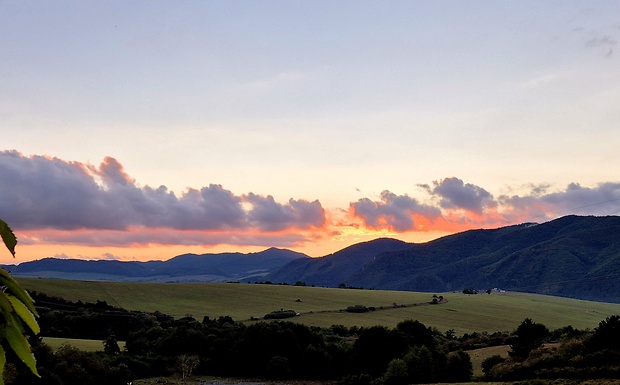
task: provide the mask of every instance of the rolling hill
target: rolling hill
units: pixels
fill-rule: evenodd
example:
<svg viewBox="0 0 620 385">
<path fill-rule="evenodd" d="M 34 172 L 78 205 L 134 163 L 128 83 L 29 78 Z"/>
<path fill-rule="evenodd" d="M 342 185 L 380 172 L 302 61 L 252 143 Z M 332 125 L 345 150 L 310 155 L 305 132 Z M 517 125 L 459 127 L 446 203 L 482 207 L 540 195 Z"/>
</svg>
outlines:
<svg viewBox="0 0 620 385">
<path fill-rule="evenodd" d="M 462 293 L 436 293 L 443 295 L 448 302 L 439 305 L 419 306 L 393 306 L 429 302 L 433 294 L 407 291 L 360 290 L 284 285 L 211 283 L 161 283 L 105 282 L 48 279 L 18 278 L 18 282 L 27 290 L 67 299 L 71 301 L 95 302 L 100 300 L 120 308 L 150 312 L 159 311 L 179 318 L 191 315 L 198 320 L 208 316 L 214 319 L 220 316 L 231 316 L 234 320 L 249 322 L 252 317 L 262 318 L 267 313 L 281 309 L 291 309 L 302 314 L 288 320 L 312 326 L 328 327 L 332 325 L 365 326 L 383 325 L 393 327 L 404 319 L 416 319 L 428 326 L 436 327 L 442 331 L 454 328 L 458 334 L 484 331 L 489 332 L 514 330 L 524 318 L 530 318 L 553 329 L 571 325 L 576 328 L 594 328 L 602 320 L 611 315 L 620 314 L 620 304 L 595 302 L 549 296 L 511 292 L 473 295 L 466 295 Z M 384 309 L 363 313 L 354 313 L 337 310 L 360 304 Z"/>
<path fill-rule="evenodd" d="M 291 262 L 265 278 L 274 282 L 304 280 L 309 284 L 320 284 L 334 287 L 342 283 L 351 286 L 378 289 L 439 292 L 459 291 L 467 287 L 478 289 L 496 288 L 561 296 L 598 301 L 620 302 L 620 216 L 599 217 L 567 216 L 541 224 L 530 223 L 489 230 L 472 230 L 448 236 L 423 244 L 409 244 L 399 250 L 380 252 L 371 257 L 363 250 L 374 246 L 373 242 L 362 244 L 355 252 L 342 257 L 338 252 L 328 258 L 331 263 L 351 267 L 350 260 L 357 258 L 364 262 L 360 268 L 343 278 L 342 269 L 330 272 L 327 268 L 321 276 L 306 273 L 317 271 L 326 264 L 323 258 L 303 261 L 304 269 L 299 269 L 301 262 Z"/>
<path fill-rule="evenodd" d="M 320 258 L 310 259 L 299 259 L 286 264 L 268 275 L 264 278 L 273 282 L 281 282 L 294 283 L 299 281 L 318 286 L 336 286 L 345 282 L 347 278 L 359 271 L 377 255 L 383 252 L 405 250 L 412 245 L 399 240 L 387 238 L 380 238 L 372 241 L 352 245 L 337 252 Z"/>
</svg>

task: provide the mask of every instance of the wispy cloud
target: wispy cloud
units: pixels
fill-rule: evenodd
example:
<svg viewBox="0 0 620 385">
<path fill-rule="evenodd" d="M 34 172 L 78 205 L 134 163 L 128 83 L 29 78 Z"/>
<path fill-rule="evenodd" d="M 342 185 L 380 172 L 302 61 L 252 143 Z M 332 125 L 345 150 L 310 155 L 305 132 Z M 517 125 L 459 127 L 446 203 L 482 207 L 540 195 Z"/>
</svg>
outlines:
<svg viewBox="0 0 620 385">
<path fill-rule="evenodd" d="M 565 71 L 557 71 L 559 72 L 548 73 L 532 77 L 521 82 L 517 84 L 518 88 L 526 90 L 552 85 L 562 81 L 570 77 L 572 75 Z"/>
<path fill-rule="evenodd" d="M 244 95 L 258 95 L 276 90 L 281 88 L 293 86 L 306 81 L 311 77 L 310 74 L 300 71 L 285 71 L 267 77 L 250 81 L 236 86 L 233 90 L 237 93 Z"/>
<path fill-rule="evenodd" d="M 607 26 L 606 33 L 596 29 L 586 30 L 585 28 L 581 27 L 573 29 L 573 31 L 579 34 L 584 34 L 586 39 L 584 44 L 587 49 L 600 49 L 606 59 L 611 58 L 618 43 L 618 39 L 615 35 L 618 29 L 617 25 L 613 27 Z"/>
<path fill-rule="evenodd" d="M 603 50 L 606 58 L 610 58 L 613 54 L 616 46 L 618 42 L 614 37 L 607 35 L 603 36 L 597 37 L 592 38 L 586 42 L 586 47 L 590 48 L 594 48 L 599 47 Z"/>
</svg>

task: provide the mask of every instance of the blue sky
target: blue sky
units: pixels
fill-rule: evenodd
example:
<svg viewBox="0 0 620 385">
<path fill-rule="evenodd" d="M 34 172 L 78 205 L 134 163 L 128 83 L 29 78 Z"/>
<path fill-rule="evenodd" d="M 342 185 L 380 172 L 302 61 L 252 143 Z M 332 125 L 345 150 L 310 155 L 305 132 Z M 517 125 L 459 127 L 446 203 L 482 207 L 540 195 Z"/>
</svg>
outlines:
<svg viewBox="0 0 620 385">
<path fill-rule="evenodd" d="M 52 254 L 89 258 L 100 258 L 112 245 L 96 241 L 67 241 L 59 235 L 37 238 L 35 231 L 67 231 L 63 211 L 55 210 L 39 215 L 50 219 L 36 227 L 21 220 L 47 206 L 35 199 L 22 203 L 29 194 L 40 200 L 62 191 L 63 178 L 51 177 L 43 184 L 30 167 L 43 162 L 77 173 L 103 196 L 114 190 L 105 180 L 129 180 L 135 194 L 150 196 L 147 190 L 165 186 L 180 202 L 190 192 L 214 185 L 236 198 L 245 215 L 242 228 L 219 226 L 217 231 L 230 231 L 229 237 L 211 239 L 213 228 L 197 227 L 191 241 L 154 245 L 148 240 L 115 245 L 112 254 L 119 258 L 164 258 L 184 246 L 206 251 L 241 248 L 288 247 L 318 255 L 379 234 L 420 241 L 467 228 L 504 225 L 521 220 L 546 220 L 569 213 L 606 215 L 620 212 L 619 164 L 620 80 L 620 3 L 613 1 L 454 1 L 438 2 L 404 1 L 369 2 L 363 1 L 100 2 L 66 1 L 54 2 L 0 1 L 0 86 L 1 150 L 16 150 L 0 158 L 0 180 L 5 198 L 0 215 L 23 229 L 24 258 L 42 257 L 44 245 Z M 141 219 L 121 221 L 117 228 L 129 239 L 149 216 L 129 197 L 124 201 Z M 109 228 L 86 215 L 72 228 L 87 232 Z M 184 231 L 191 225 L 175 224 L 162 213 L 160 231 Z M 296 206 L 294 202 L 319 203 L 323 221 Z M 106 179 L 110 167 L 123 177 Z M 94 216 L 97 210 L 84 203 L 84 212 Z M 258 201 L 267 204 L 259 216 Z M 38 185 L 40 196 L 29 190 Z"/>
</svg>

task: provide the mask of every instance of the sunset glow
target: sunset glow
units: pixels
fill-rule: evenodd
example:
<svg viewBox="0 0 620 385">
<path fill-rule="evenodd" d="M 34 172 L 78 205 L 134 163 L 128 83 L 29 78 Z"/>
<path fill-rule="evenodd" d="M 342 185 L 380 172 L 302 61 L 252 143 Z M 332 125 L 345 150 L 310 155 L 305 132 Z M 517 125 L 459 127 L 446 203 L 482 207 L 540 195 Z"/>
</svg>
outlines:
<svg viewBox="0 0 620 385">
<path fill-rule="evenodd" d="M 0 107 L 2 143 L 0 150 L 0 215 L 18 235 L 17 258 L 1 252 L 1 263 L 16 263 L 45 257 L 132 260 L 164 260 L 183 253 L 256 252 L 270 247 L 287 248 L 318 258 L 358 242 L 386 236 L 410 242 L 425 242 L 460 231 L 550 220 L 566 215 L 618 215 L 620 211 L 620 107 L 619 25 L 620 3 L 573 1 L 557 3 L 523 2 L 347 2 L 219 2 L 138 4 L 117 1 L 88 5 L 70 1 L 62 4 L 19 2 L 4 4 L 0 13 Z"/>
</svg>

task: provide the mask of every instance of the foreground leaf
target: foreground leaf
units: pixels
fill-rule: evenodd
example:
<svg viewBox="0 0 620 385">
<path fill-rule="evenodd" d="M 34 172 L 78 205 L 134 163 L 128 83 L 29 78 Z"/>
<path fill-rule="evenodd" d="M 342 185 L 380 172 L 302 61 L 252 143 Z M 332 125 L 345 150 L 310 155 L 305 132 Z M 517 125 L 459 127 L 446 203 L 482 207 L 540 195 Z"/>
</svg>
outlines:
<svg viewBox="0 0 620 385">
<path fill-rule="evenodd" d="M 37 314 L 32 297 L 8 274 L 5 270 L 0 268 L 0 286 L 6 286 L 7 289 L 6 292 L 11 294 L 19 299 L 33 314 L 37 315 Z"/>
<path fill-rule="evenodd" d="M 6 222 L 0 220 L 0 235 L 6 246 L 15 258 L 15 247 L 17 243 L 17 240 L 13 232 Z"/>
<path fill-rule="evenodd" d="M 10 316 L 13 312 L 14 311 L 13 307 L 8 298 L 8 294 L 0 292 L 0 314 L 2 314 L 3 322 L 5 324 L 9 324 L 10 322 Z"/>
<path fill-rule="evenodd" d="M 34 315 L 20 300 L 15 297 L 11 295 L 7 295 L 9 301 L 13 307 L 14 311 L 21 319 L 35 334 L 39 334 L 40 330 L 39 326 L 36 320 Z"/>
<path fill-rule="evenodd" d="M 40 377 L 37 371 L 35 358 L 31 351 L 30 346 L 27 340 L 20 329 L 15 323 L 12 325 L 5 326 L 5 331 L 6 339 L 12 349 L 16 354 L 27 366 L 34 374 Z"/>
</svg>

